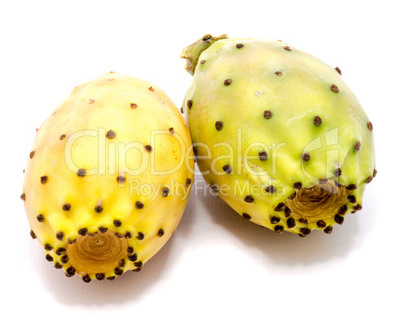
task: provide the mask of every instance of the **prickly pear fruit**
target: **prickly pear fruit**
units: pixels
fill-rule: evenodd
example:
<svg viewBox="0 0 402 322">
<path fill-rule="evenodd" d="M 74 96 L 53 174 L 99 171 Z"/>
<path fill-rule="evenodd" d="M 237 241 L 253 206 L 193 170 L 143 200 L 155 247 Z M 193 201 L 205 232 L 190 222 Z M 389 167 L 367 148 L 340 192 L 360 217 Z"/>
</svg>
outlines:
<svg viewBox="0 0 402 322">
<path fill-rule="evenodd" d="M 138 271 L 168 240 L 174 232 L 182 216 L 193 180 L 194 162 L 191 158 L 192 149 L 189 131 L 179 111 L 165 93 L 148 82 L 117 73 L 108 73 L 75 88 L 70 95 L 52 114 L 39 129 L 29 156 L 21 198 L 23 199 L 31 230 L 31 236 L 38 239 L 46 254 L 46 259 L 53 262 L 56 268 L 62 268 L 68 277 L 78 273 L 86 283 L 94 279 L 113 279 L 129 270 Z"/>
<path fill-rule="evenodd" d="M 216 38 L 207 35 L 183 50 L 181 57 L 187 59 L 187 70 L 194 76 L 192 84 L 185 96 L 182 108 L 188 121 L 198 166 L 206 181 L 223 200 L 246 219 L 277 232 L 287 231 L 304 237 L 316 229 L 331 233 L 334 225 L 343 223 L 345 214 L 362 209 L 362 200 L 365 186 L 376 176 L 372 124 L 355 96 L 341 78 L 341 69 L 332 67 L 290 45 L 279 41 L 274 42 L 252 39 L 229 39 L 225 34 Z"/>
</svg>

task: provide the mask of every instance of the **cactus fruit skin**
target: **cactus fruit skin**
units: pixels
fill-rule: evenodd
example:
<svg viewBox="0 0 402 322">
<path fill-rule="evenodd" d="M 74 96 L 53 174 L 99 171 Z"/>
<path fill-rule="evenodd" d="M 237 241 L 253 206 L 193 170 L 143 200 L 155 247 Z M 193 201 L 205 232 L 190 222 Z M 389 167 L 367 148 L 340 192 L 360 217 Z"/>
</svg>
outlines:
<svg viewBox="0 0 402 322">
<path fill-rule="evenodd" d="M 340 69 L 332 67 L 286 43 L 253 39 L 229 39 L 225 34 L 216 38 L 208 35 L 183 50 L 181 57 L 188 60 L 186 68 L 194 78 L 185 96 L 182 109 L 188 121 L 198 166 L 205 180 L 218 195 L 222 199 L 244 218 L 279 233 L 285 231 L 306 236 L 316 229 L 331 233 L 334 225 L 343 223 L 345 214 L 362 209 L 362 200 L 365 187 L 376 175 L 372 124 L 355 96 L 342 79 Z"/>
<path fill-rule="evenodd" d="M 22 196 L 31 229 L 31 237 L 36 237 L 44 249 L 48 260 L 54 262 L 55 268 L 63 268 L 67 277 L 78 273 L 86 283 L 94 279 L 107 279 L 111 280 L 129 270 L 138 271 L 168 240 L 174 232 L 182 216 L 192 186 L 194 165 L 190 135 L 183 117 L 167 95 L 155 86 L 145 81 L 117 73 L 111 72 L 76 87 L 65 101 L 55 110 L 38 130 L 26 167 Z"/>
</svg>

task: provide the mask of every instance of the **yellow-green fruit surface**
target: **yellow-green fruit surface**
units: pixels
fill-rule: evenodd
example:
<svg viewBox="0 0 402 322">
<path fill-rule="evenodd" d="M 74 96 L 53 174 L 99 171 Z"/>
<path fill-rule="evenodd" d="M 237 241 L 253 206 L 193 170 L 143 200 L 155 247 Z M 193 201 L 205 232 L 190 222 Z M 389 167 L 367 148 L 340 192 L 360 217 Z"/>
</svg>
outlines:
<svg viewBox="0 0 402 322">
<path fill-rule="evenodd" d="M 192 184 L 194 163 L 192 159 L 191 139 L 185 122 L 179 111 L 165 93 L 151 83 L 117 73 L 111 72 L 76 87 L 65 101 L 59 105 L 38 130 L 27 164 L 22 196 L 31 229 L 31 235 L 38 240 L 45 250 L 47 260 L 54 262 L 55 268 L 63 268 L 68 277 L 78 273 L 87 282 L 93 279 L 112 279 L 128 270 L 138 271 L 168 240 L 174 232 L 183 214 Z"/>
<path fill-rule="evenodd" d="M 362 209 L 363 190 L 376 174 L 375 166 L 372 124 L 356 97 L 342 79 L 340 69 L 332 67 L 286 43 L 253 39 L 228 39 L 225 35 L 215 38 L 206 34 L 204 38 L 183 50 L 182 57 L 188 60 L 188 71 L 195 76 L 183 102 L 183 109 L 189 125 L 198 165 L 206 181 L 226 203 L 245 218 L 277 232 L 287 231 L 305 236 L 317 228 L 330 234 L 333 225 L 343 223 L 345 214 Z"/>
</svg>

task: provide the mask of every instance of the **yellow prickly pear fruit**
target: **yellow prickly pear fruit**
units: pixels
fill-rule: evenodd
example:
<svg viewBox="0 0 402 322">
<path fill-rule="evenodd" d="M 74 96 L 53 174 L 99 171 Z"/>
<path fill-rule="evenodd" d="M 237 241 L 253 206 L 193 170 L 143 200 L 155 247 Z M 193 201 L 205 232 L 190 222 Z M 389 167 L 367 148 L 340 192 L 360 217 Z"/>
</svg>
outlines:
<svg viewBox="0 0 402 322">
<path fill-rule="evenodd" d="M 364 188 L 376 176 L 372 124 L 355 96 L 342 79 L 340 69 L 332 67 L 288 44 L 278 41 L 267 41 L 255 39 L 230 39 L 225 35 L 215 37 L 207 35 L 195 43 L 184 49 L 181 57 L 187 59 L 186 69 L 194 76 L 192 84 L 184 97 L 183 109 L 188 121 L 198 165 L 205 179 L 223 200 L 246 219 L 277 232 L 288 231 L 304 237 L 316 228 L 330 234 L 334 225 L 343 223 L 345 214 L 361 210 Z"/>
<path fill-rule="evenodd" d="M 129 270 L 138 271 L 168 240 L 174 232 L 183 214 L 192 184 L 194 164 L 189 131 L 181 114 L 166 94 L 155 86 L 145 81 L 117 73 L 108 73 L 75 88 L 70 95 L 49 117 L 39 129 L 29 156 L 21 198 L 23 199 L 31 230 L 31 236 L 37 239 L 43 247 L 48 260 L 54 262 L 55 268 L 62 268 L 68 277 L 78 273 L 86 283 L 94 279 L 113 279 Z"/>
</svg>

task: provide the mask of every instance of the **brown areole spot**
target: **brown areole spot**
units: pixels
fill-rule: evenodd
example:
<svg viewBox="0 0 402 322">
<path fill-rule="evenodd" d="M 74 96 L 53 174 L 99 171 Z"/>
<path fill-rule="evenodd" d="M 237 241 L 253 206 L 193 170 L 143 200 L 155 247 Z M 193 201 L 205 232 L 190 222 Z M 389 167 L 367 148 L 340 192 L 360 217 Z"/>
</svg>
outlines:
<svg viewBox="0 0 402 322">
<path fill-rule="evenodd" d="M 59 140 L 64 140 L 66 138 L 66 134 L 62 134 L 59 138 Z"/>
<path fill-rule="evenodd" d="M 119 259 L 118 266 L 119 267 L 124 267 L 125 265 L 125 259 L 121 259 L 120 261 Z"/>
<path fill-rule="evenodd" d="M 278 76 L 282 76 L 283 74 L 283 72 L 281 71 L 275 71 L 275 74 Z"/>
<path fill-rule="evenodd" d="M 45 218 L 43 214 L 38 214 L 36 218 L 37 218 L 38 222 L 44 222 L 45 220 Z"/>
<path fill-rule="evenodd" d="M 163 197 L 167 197 L 169 194 L 169 188 L 165 187 L 166 188 L 162 188 L 161 192 Z"/>
<path fill-rule="evenodd" d="M 154 89 L 151 85 L 148 89 L 153 92 L 154 92 Z"/>
<path fill-rule="evenodd" d="M 119 175 L 116 177 L 116 181 L 121 184 L 125 183 L 126 181 L 126 179 L 124 175 Z"/>
<path fill-rule="evenodd" d="M 59 269 L 60 269 L 64 266 L 63 265 L 57 262 L 55 262 L 54 267 L 54 268 Z"/>
<path fill-rule="evenodd" d="M 143 265 L 142 261 L 137 261 L 139 262 L 134 262 L 134 266 L 138 268 L 141 268 Z"/>
<path fill-rule="evenodd" d="M 250 195 L 246 195 L 244 199 L 245 202 L 250 203 L 254 202 L 254 198 Z"/>
<path fill-rule="evenodd" d="M 124 236 L 124 235 L 118 232 L 115 232 L 115 236 L 119 238 L 123 238 Z"/>
<path fill-rule="evenodd" d="M 106 134 L 106 138 L 110 139 L 114 139 L 116 137 L 116 133 L 112 130 L 109 130 Z"/>
<path fill-rule="evenodd" d="M 152 150 L 153 150 L 151 145 L 145 145 L 144 147 L 147 152 L 152 152 Z"/>
<path fill-rule="evenodd" d="M 105 274 L 103 273 L 96 273 L 95 276 L 96 279 L 99 280 L 104 280 L 105 278 Z"/>
<path fill-rule="evenodd" d="M 67 277 L 71 277 L 75 275 L 76 271 L 76 269 L 74 267 L 70 266 L 66 271 L 66 275 Z"/>
<path fill-rule="evenodd" d="M 335 67 L 335 69 L 341 76 L 342 74 L 341 69 L 339 67 Z"/>
<path fill-rule="evenodd" d="M 104 233 L 106 233 L 108 230 L 108 228 L 103 226 L 101 226 L 98 228 L 99 232 Z"/>
<path fill-rule="evenodd" d="M 239 49 L 243 48 L 244 46 L 244 44 L 238 43 L 240 44 L 236 44 L 236 48 Z"/>
<path fill-rule="evenodd" d="M 219 187 L 215 184 L 211 184 L 210 186 L 211 190 L 215 193 L 218 193 L 219 191 Z"/>
<path fill-rule="evenodd" d="M 228 86 L 232 84 L 232 79 L 225 79 L 224 84 L 226 86 Z"/>
<path fill-rule="evenodd" d="M 272 118 L 273 114 L 272 111 L 266 110 L 265 110 L 263 114 L 263 115 L 265 119 L 269 119 Z"/>
<path fill-rule="evenodd" d="M 337 85 L 333 84 L 330 86 L 331 91 L 333 91 L 335 93 L 339 93 L 339 87 L 338 89 Z"/>
<path fill-rule="evenodd" d="M 165 233 L 163 229 L 161 228 L 160 228 L 157 233 L 158 238 L 159 237 L 162 237 L 164 234 Z"/>
<path fill-rule="evenodd" d="M 316 224 L 318 228 L 324 228 L 326 227 L 326 223 L 322 220 L 318 220 L 316 223 Z"/>
<path fill-rule="evenodd" d="M 332 226 L 328 226 L 324 229 L 324 233 L 329 234 L 331 234 L 333 229 L 333 227 Z"/>
<path fill-rule="evenodd" d="M 116 227 L 120 227 L 122 224 L 122 222 L 120 220 L 116 219 L 113 221 L 114 226 Z"/>
<path fill-rule="evenodd" d="M 284 231 L 284 227 L 281 225 L 277 225 L 274 227 L 274 231 L 277 233 L 282 233 Z"/>
<path fill-rule="evenodd" d="M 49 251 L 53 250 L 53 247 L 48 243 L 47 243 L 44 245 L 44 249 L 47 251 Z"/>
<path fill-rule="evenodd" d="M 36 235 L 32 229 L 30 232 L 30 237 L 31 235 L 32 239 L 36 239 L 37 238 Z"/>
<path fill-rule="evenodd" d="M 266 151 L 263 151 L 259 152 L 259 159 L 262 161 L 266 161 L 268 159 L 268 155 Z"/>
<path fill-rule="evenodd" d="M 82 279 L 85 283 L 87 283 L 91 282 L 91 279 L 89 275 L 87 274 L 83 276 Z"/>
<path fill-rule="evenodd" d="M 187 178 L 186 181 L 186 187 L 189 187 L 191 184 L 192 180 L 189 178 Z"/>
<path fill-rule="evenodd" d="M 136 201 L 135 206 L 137 209 L 143 209 L 144 208 L 144 204 L 142 202 L 138 201 Z"/>
<path fill-rule="evenodd" d="M 354 151 L 359 151 L 361 147 L 361 143 L 358 141 L 354 143 L 353 147 Z"/>
<path fill-rule="evenodd" d="M 303 228 L 300 229 L 300 233 L 304 236 L 306 236 L 310 234 L 311 232 L 312 231 L 308 228 L 303 227 Z"/>
<path fill-rule="evenodd" d="M 72 239 L 69 237 L 67 241 L 68 244 L 73 244 L 78 240 L 76 239 Z"/>
<path fill-rule="evenodd" d="M 346 213 L 347 209 L 347 205 L 345 204 L 343 205 L 339 208 L 338 213 L 340 215 L 344 215 Z"/>
<path fill-rule="evenodd" d="M 86 174 L 86 170 L 84 169 L 78 169 L 77 174 L 78 177 L 84 177 Z"/>
<path fill-rule="evenodd" d="M 267 192 L 272 194 L 276 192 L 276 190 L 275 186 L 271 185 L 270 185 L 266 187 L 265 190 Z"/>
<path fill-rule="evenodd" d="M 60 260 L 62 263 L 63 264 L 64 264 L 68 263 L 69 259 L 70 258 L 66 255 L 62 256 Z"/>
<path fill-rule="evenodd" d="M 130 106 L 132 109 L 135 109 L 139 106 L 135 103 L 131 103 Z"/>
<path fill-rule="evenodd" d="M 353 203 L 357 203 L 355 202 L 357 201 L 355 196 L 354 195 L 350 195 L 346 198 L 348 198 L 349 202 Z"/>
<path fill-rule="evenodd" d="M 55 251 L 56 255 L 60 256 L 64 254 L 65 254 L 66 250 L 65 248 L 61 247 L 59 248 Z"/>
<path fill-rule="evenodd" d="M 56 238 L 60 241 L 62 241 L 64 238 L 65 234 L 61 231 L 60 231 L 56 233 Z"/>
<path fill-rule="evenodd" d="M 340 216 L 342 215 L 336 214 L 334 218 L 334 219 L 337 224 L 342 225 L 344 221 L 344 217 Z"/>
<path fill-rule="evenodd" d="M 283 202 L 279 202 L 281 203 L 278 203 L 276 207 L 275 206 L 274 211 L 279 212 L 284 210 L 285 208 L 285 204 Z"/>
<path fill-rule="evenodd" d="M 29 157 L 32 159 L 33 158 L 35 154 L 35 150 L 33 151 L 31 151 Z"/>
<path fill-rule="evenodd" d="M 322 124 L 322 120 L 320 116 L 316 115 L 314 118 L 313 123 L 314 125 L 319 126 Z"/>
<path fill-rule="evenodd" d="M 273 224 L 278 224 L 280 222 L 280 218 L 275 216 L 272 216 L 270 219 L 270 223 Z"/>
<path fill-rule="evenodd" d="M 103 203 L 101 199 L 100 198 L 94 208 L 94 211 L 97 213 L 101 213 L 103 210 Z"/>
<path fill-rule="evenodd" d="M 301 224 L 307 225 L 308 223 L 308 219 L 304 218 L 300 218 L 299 221 Z"/>
<path fill-rule="evenodd" d="M 336 168 L 338 169 L 335 169 L 333 173 L 335 177 L 338 177 L 342 175 L 342 171 L 341 168 Z"/>
<path fill-rule="evenodd" d="M 302 183 L 300 182 L 296 182 L 293 184 L 293 188 L 298 190 L 302 188 Z"/>
<path fill-rule="evenodd" d="M 114 273 L 119 276 L 123 274 L 123 270 L 121 268 L 117 267 L 114 269 Z"/>
<path fill-rule="evenodd" d="M 251 220 L 251 216 L 249 214 L 245 213 L 244 214 L 243 212 L 242 217 L 247 220 Z"/>
<path fill-rule="evenodd" d="M 88 229 L 86 228 L 82 228 L 78 230 L 78 234 L 82 236 L 86 236 L 88 232 Z"/>
<path fill-rule="evenodd" d="M 206 61 L 205 60 L 201 60 L 200 63 L 200 64 L 204 64 Z"/>
<path fill-rule="evenodd" d="M 230 174 L 232 171 L 232 169 L 230 165 L 228 164 L 223 166 L 223 171 L 228 174 Z"/>
<path fill-rule="evenodd" d="M 54 261 L 53 260 L 53 257 L 51 255 L 47 254 L 46 253 L 45 259 L 50 262 Z"/>
<path fill-rule="evenodd" d="M 306 162 L 308 162 L 310 159 L 311 158 L 309 153 L 303 153 L 302 156 L 302 160 Z"/>
<path fill-rule="evenodd" d="M 367 129 L 368 127 L 369 131 L 373 131 L 373 126 L 372 122 L 369 121 L 367 124 Z"/>
<path fill-rule="evenodd" d="M 221 121 L 217 121 L 215 124 L 215 126 L 216 130 L 221 131 L 223 127 L 223 122 Z"/>
<path fill-rule="evenodd" d="M 296 225 L 295 219 L 293 218 L 288 218 L 287 221 L 287 225 L 289 229 L 294 228 Z"/>
<path fill-rule="evenodd" d="M 133 254 L 129 256 L 128 257 L 129 261 L 135 262 L 135 260 L 136 262 L 138 258 L 137 254 L 133 253 L 135 254 Z"/>
<path fill-rule="evenodd" d="M 69 203 L 64 203 L 62 207 L 63 211 L 70 211 L 71 209 L 71 204 Z"/>
<path fill-rule="evenodd" d="M 188 100 L 187 102 L 187 106 L 190 110 L 193 104 L 193 101 L 192 100 Z"/>
<path fill-rule="evenodd" d="M 291 51 L 291 48 L 288 46 L 284 46 L 284 49 L 288 51 Z"/>
</svg>

